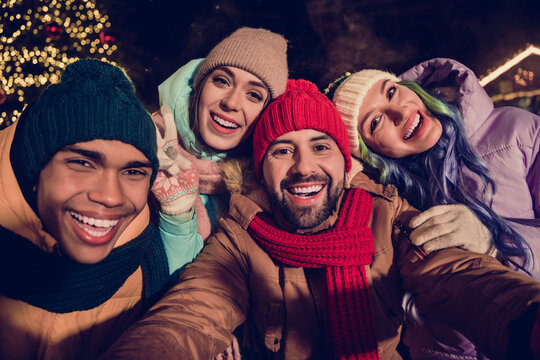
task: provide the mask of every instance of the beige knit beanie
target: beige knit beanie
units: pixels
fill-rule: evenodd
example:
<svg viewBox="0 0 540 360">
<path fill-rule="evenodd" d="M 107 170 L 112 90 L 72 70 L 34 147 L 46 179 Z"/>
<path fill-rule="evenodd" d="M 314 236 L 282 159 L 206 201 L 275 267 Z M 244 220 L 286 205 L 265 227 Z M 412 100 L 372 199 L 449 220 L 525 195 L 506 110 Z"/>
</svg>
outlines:
<svg viewBox="0 0 540 360">
<path fill-rule="evenodd" d="M 358 122 L 359 109 L 368 90 L 378 81 L 387 79 L 396 82 L 400 80 L 398 77 L 391 73 L 383 71 L 371 69 L 367 69 L 355 73 L 350 76 L 338 84 L 339 79 L 335 82 L 338 86 L 334 93 L 332 100 L 347 128 L 351 150 L 351 154 L 356 157 L 360 157 L 359 136 L 357 128 Z"/>
<path fill-rule="evenodd" d="M 271 99 L 273 99 L 285 92 L 288 76 L 288 69 L 286 52 L 287 50 L 287 40 L 282 36 L 265 29 L 257 28 L 242 27 L 234 32 L 215 46 L 210 52 L 201 65 L 194 82 L 194 88 L 197 88 L 210 73 L 216 68 L 222 66 L 229 66 L 236 67 L 249 72 L 258 77 L 268 88 L 270 93 Z"/>
</svg>

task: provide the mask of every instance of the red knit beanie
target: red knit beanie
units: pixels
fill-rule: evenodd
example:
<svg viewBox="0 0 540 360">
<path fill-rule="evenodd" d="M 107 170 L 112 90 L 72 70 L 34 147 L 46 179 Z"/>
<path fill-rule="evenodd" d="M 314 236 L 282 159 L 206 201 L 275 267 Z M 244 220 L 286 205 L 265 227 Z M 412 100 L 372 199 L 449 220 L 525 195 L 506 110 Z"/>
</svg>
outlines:
<svg viewBox="0 0 540 360">
<path fill-rule="evenodd" d="M 270 144 L 280 136 L 289 132 L 310 129 L 325 133 L 334 139 L 341 151 L 345 159 L 347 172 L 349 172 L 351 165 L 350 147 L 346 128 L 335 107 L 329 99 L 319 91 L 316 85 L 306 80 L 288 80 L 286 91 L 269 104 L 261 116 L 255 129 L 253 139 L 253 155 L 256 175 L 260 179 L 262 175 L 262 161 Z"/>
</svg>

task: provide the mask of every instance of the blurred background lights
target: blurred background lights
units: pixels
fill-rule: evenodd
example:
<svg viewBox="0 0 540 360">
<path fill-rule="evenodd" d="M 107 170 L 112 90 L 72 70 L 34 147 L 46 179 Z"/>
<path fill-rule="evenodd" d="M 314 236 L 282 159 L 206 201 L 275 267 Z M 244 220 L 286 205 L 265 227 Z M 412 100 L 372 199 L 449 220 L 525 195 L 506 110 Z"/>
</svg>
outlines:
<svg viewBox="0 0 540 360">
<path fill-rule="evenodd" d="M 0 16 L 4 19 L 0 24 L 0 129 L 5 128 L 17 119 L 25 105 L 37 97 L 46 86 L 59 81 L 60 75 L 65 66 L 81 58 L 94 57 L 105 60 L 117 50 L 114 37 L 107 32 L 111 25 L 106 15 L 96 7 L 95 1 L 59 0 L 2 0 L 0 4 Z"/>
</svg>

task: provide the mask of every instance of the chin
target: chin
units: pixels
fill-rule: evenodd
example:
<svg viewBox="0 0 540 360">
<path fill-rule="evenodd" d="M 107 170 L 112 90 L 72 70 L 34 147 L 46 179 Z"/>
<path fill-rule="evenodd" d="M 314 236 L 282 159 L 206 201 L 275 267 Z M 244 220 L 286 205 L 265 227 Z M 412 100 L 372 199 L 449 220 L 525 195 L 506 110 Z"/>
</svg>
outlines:
<svg viewBox="0 0 540 360">
<path fill-rule="evenodd" d="M 97 251 L 99 252 L 91 251 L 90 252 L 85 254 L 80 254 L 75 260 L 72 256 L 71 258 L 79 263 L 84 264 L 95 264 L 103 260 L 108 257 L 111 251 L 109 250 L 110 251 L 104 250 L 106 251 Z"/>
<path fill-rule="evenodd" d="M 109 256 L 113 249 L 116 242 L 116 240 L 111 243 L 101 246 L 84 246 L 72 248 L 61 248 L 63 253 L 72 260 L 82 264 L 94 264 L 99 262 L 103 260 Z"/>
<path fill-rule="evenodd" d="M 227 136 L 212 133 L 206 135 L 200 134 L 202 139 L 207 146 L 215 150 L 220 151 L 226 151 L 231 150 L 239 146 L 243 139 L 241 138 L 240 134 L 233 134 L 234 136 L 229 135 Z"/>
</svg>

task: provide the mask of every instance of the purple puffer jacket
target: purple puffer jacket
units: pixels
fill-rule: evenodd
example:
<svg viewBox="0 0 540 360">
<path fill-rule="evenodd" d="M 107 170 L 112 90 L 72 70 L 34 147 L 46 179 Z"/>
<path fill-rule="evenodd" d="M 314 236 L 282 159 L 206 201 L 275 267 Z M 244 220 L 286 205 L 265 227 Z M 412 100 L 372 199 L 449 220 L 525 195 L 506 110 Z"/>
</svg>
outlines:
<svg viewBox="0 0 540 360">
<path fill-rule="evenodd" d="M 496 108 L 472 71 L 462 64 L 454 60 L 443 58 L 437 58 L 420 63 L 399 76 L 404 80 L 412 80 L 427 88 L 445 86 L 457 91 L 458 103 L 463 115 L 469 142 L 485 162 L 496 184 L 496 190 L 493 200 L 493 210 L 503 217 L 521 219 L 517 221 L 527 222 L 533 226 L 511 222 L 512 226 L 525 238 L 531 248 L 533 260 L 538 258 L 529 270 L 535 279 L 540 280 L 540 159 L 537 159 L 540 146 L 540 117 L 532 113 L 516 107 L 504 107 Z M 410 347 L 412 359 L 485 359 L 465 337 L 433 322 L 427 322 L 422 325 L 410 323 L 404 335 L 404 343 Z M 444 338 L 444 343 L 436 340 Z"/>
</svg>

